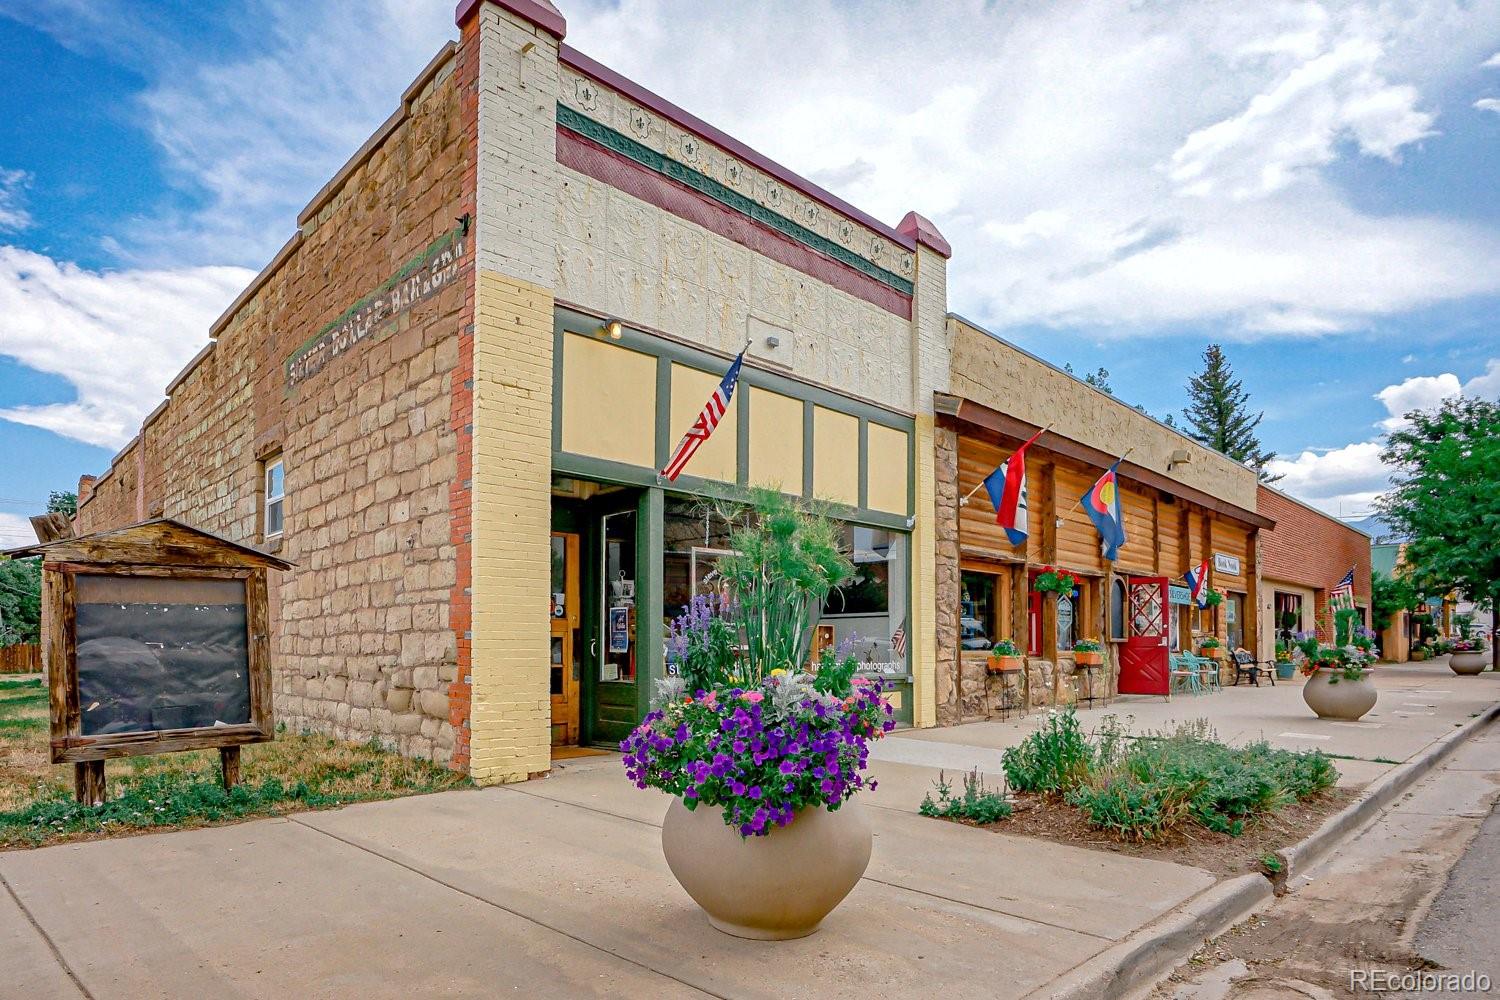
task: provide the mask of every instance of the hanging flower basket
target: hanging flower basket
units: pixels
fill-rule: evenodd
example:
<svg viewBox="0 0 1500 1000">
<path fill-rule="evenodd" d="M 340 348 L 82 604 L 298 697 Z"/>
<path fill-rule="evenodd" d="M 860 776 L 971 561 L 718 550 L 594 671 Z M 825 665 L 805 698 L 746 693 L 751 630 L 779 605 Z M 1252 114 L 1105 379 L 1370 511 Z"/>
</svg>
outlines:
<svg viewBox="0 0 1500 1000">
<path fill-rule="evenodd" d="M 1037 575 L 1032 585 L 1034 591 L 1042 593 L 1067 594 L 1071 593 L 1077 585 L 1077 580 L 1070 572 L 1046 565 Z"/>
<path fill-rule="evenodd" d="M 1222 604 L 1224 600 L 1224 594 L 1210 587 L 1204 599 L 1207 607 L 1216 607 Z"/>
</svg>

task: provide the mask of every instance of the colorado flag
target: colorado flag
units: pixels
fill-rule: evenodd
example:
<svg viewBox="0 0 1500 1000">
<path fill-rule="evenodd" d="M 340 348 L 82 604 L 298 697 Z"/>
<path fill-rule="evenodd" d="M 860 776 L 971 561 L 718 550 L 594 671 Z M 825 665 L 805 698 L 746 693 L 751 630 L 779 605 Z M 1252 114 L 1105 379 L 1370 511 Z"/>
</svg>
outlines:
<svg viewBox="0 0 1500 1000">
<path fill-rule="evenodd" d="M 1118 460 L 1102 475 L 1082 498 L 1082 506 L 1101 536 L 1104 557 L 1112 561 L 1117 558 L 1118 548 L 1126 542 L 1117 477 Z"/>
<path fill-rule="evenodd" d="M 1028 537 L 1026 473 L 1025 464 L 1025 451 L 1044 431 L 1040 430 L 1023 443 L 1009 459 L 984 479 L 983 484 L 996 513 L 996 522 L 1004 528 L 1012 545 L 1023 545 Z"/>
</svg>

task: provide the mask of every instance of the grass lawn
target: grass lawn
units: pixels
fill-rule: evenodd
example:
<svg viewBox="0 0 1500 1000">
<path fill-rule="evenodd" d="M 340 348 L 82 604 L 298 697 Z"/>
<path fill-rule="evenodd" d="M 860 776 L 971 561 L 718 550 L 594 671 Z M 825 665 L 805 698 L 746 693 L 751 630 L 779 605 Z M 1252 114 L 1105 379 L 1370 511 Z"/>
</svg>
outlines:
<svg viewBox="0 0 1500 1000">
<path fill-rule="evenodd" d="M 73 766 L 48 763 L 48 694 L 41 678 L 0 679 L 0 848 L 31 846 L 133 832 L 190 827 L 467 786 L 467 777 L 434 764 L 408 759 L 383 749 L 378 743 L 351 743 L 317 735 L 280 733 L 274 742 L 243 747 L 240 784 L 229 793 L 222 788 L 216 750 L 111 760 L 106 763 L 108 801 L 97 808 L 82 807 L 73 800 Z"/>
</svg>

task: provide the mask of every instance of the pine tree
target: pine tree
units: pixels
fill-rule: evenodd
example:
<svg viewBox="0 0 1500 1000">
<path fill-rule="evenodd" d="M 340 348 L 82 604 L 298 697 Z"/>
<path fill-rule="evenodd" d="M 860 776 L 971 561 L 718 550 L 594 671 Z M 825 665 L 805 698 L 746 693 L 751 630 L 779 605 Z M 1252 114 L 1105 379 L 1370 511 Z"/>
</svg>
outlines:
<svg viewBox="0 0 1500 1000">
<path fill-rule="evenodd" d="M 1188 391 L 1191 403 L 1181 412 L 1186 421 L 1185 432 L 1198 442 L 1256 470 L 1262 481 L 1272 482 L 1279 478 L 1268 475 L 1265 467 L 1276 457 L 1274 452 L 1262 451 L 1261 444 L 1254 431 L 1264 416 L 1263 412 L 1251 416 L 1246 407 L 1249 396 L 1234 373 L 1219 345 L 1210 344 L 1202 354 L 1204 369 L 1189 380 Z"/>
</svg>

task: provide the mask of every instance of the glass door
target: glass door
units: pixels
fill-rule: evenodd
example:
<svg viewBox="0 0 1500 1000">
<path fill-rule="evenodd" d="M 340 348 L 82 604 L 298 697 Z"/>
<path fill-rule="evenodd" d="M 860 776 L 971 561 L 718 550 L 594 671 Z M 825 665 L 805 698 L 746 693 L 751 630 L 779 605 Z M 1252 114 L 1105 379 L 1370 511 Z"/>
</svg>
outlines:
<svg viewBox="0 0 1500 1000">
<path fill-rule="evenodd" d="M 568 532 L 553 532 L 551 538 L 550 657 L 551 741 L 554 746 L 578 744 L 581 715 L 579 694 L 581 670 L 578 653 L 581 616 L 579 582 L 579 535 Z"/>
<path fill-rule="evenodd" d="M 638 706 L 637 680 L 644 665 L 639 662 L 637 645 L 638 619 L 637 594 L 638 570 L 637 547 L 637 510 L 633 509 L 603 513 L 597 519 L 599 545 L 596 551 L 595 571 L 589 584 L 593 589 L 597 620 L 587 665 L 595 685 L 593 738 L 601 743 L 623 739 L 637 722 Z"/>
</svg>

